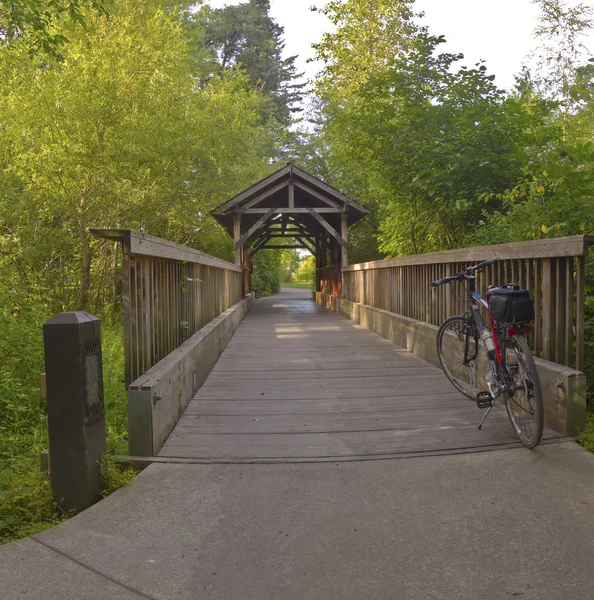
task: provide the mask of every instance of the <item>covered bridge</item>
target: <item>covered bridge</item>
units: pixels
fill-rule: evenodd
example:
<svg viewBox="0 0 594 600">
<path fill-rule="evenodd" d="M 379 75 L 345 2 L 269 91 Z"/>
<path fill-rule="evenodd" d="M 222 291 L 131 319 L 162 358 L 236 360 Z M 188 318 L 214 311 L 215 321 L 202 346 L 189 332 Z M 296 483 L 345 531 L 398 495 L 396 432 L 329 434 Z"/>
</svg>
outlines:
<svg viewBox="0 0 594 600">
<path fill-rule="evenodd" d="M 235 240 L 235 264 L 244 268 L 244 290 L 249 292 L 249 274 L 252 270 L 252 258 L 259 250 L 267 248 L 285 248 L 289 247 L 307 250 L 316 257 L 316 288 L 320 291 L 323 270 L 331 268 L 339 274 L 340 268 L 348 265 L 348 228 L 363 218 L 371 211 L 347 197 L 331 186 L 303 170 L 291 163 L 214 209 L 211 214 L 228 232 Z M 290 245 L 277 243 L 280 238 L 291 238 L 295 243 Z M 340 277 L 334 276 L 331 281 L 340 282 Z M 338 293 L 338 289 L 331 291 Z"/>
</svg>

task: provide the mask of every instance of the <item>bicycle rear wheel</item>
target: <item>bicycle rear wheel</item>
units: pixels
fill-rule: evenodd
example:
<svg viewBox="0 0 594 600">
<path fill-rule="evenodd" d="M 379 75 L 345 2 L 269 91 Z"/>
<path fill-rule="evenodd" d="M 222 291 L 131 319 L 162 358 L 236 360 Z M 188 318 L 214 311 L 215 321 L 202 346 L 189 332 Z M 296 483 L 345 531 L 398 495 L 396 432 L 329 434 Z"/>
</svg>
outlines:
<svg viewBox="0 0 594 600">
<path fill-rule="evenodd" d="M 487 383 L 490 379 L 490 366 L 484 345 L 480 339 L 480 334 L 472 318 L 459 315 L 446 319 L 439 328 L 437 339 L 437 350 L 440 363 L 444 372 L 454 387 L 470 399 L 475 400 L 478 392 L 487 390 Z"/>
<path fill-rule="evenodd" d="M 505 403 L 509 418 L 522 444 L 529 448 L 533 448 L 539 444 L 542 438 L 544 425 L 544 411 L 541 387 L 533 356 L 527 341 L 523 335 L 515 335 L 506 340 L 506 364 L 513 390 L 505 394 Z"/>
</svg>

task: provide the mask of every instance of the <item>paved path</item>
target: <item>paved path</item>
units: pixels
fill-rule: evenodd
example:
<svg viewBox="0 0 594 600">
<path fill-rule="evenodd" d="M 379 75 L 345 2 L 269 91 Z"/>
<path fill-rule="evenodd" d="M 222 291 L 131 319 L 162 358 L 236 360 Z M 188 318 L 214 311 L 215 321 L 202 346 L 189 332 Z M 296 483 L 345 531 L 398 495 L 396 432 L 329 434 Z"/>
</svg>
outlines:
<svg viewBox="0 0 594 600">
<path fill-rule="evenodd" d="M 391 460 L 274 464 L 153 464 L 113 495 L 64 524 L 24 540 L 0 547 L 0 599 L 5 600 L 414 600 L 561 600 L 592 597 L 594 588 L 594 456 L 570 441 L 545 445 L 531 451 L 522 448 Z M 284 304 L 278 297 L 266 302 Z M 258 308 L 249 319 L 258 319 Z"/>
<path fill-rule="evenodd" d="M 282 294 L 258 300 L 234 336 L 212 372 L 159 454 L 163 457 L 229 462 L 349 460 L 474 451 L 519 445 L 504 409 L 493 410 L 482 432 L 477 429 L 482 413 L 450 384 L 441 370 L 350 321 L 315 304 L 308 290 L 287 290 Z M 559 437 L 554 432 L 547 430 L 545 439 Z"/>
<path fill-rule="evenodd" d="M 29 539 L 0 547 L 0 597 L 4 600 L 138 600 L 146 597 L 161 600 L 514 600 L 560 600 L 592 598 L 594 583 L 594 456 L 570 442 L 543 446 L 534 451 L 521 449 L 410 459 L 311 464 L 208 465 L 154 464 L 141 473 L 132 483 L 69 522 Z"/>
</svg>

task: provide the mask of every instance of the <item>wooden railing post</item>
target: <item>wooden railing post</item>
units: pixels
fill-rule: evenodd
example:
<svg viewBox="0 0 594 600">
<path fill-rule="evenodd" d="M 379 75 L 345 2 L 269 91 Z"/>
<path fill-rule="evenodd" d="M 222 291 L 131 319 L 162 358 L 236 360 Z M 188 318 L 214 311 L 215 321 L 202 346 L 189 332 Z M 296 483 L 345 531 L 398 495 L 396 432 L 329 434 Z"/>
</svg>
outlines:
<svg viewBox="0 0 594 600">
<path fill-rule="evenodd" d="M 241 266 L 242 262 L 242 245 L 240 244 L 241 232 L 241 214 L 236 211 L 233 216 L 234 245 L 235 266 Z"/>
<path fill-rule="evenodd" d="M 584 369 L 585 358 L 584 357 L 585 345 L 584 347 L 585 309 L 585 256 L 579 256 L 577 260 L 576 287 L 576 369 L 580 371 Z"/>
<path fill-rule="evenodd" d="M 555 317 L 556 307 L 555 303 L 556 299 L 556 273 L 554 267 L 553 259 L 543 259 L 543 273 L 542 314 L 542 347 L 543 359 L 552 360 L 554 353 L 555 327 L 556 319 Z"/>
</svg>

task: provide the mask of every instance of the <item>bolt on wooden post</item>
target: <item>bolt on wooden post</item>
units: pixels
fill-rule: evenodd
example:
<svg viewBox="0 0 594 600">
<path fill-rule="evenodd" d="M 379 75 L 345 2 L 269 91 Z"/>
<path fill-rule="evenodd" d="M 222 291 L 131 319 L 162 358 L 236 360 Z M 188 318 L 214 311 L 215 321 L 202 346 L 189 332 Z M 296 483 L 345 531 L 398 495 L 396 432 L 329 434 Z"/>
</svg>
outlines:
<svg viewBox="0 0 594 600">
<path fill-rule="evenodd" d="M 100 327 L 99 319 L 85 312 L 69 312 L 56 315 L 43 325 L 47 394 L 47 411 L 51 486 L 54 495 L 64 509 L 82 511 L 100 499 L 101 481 L 100 459 L 107 453 L 104 405 Z"/>
</svg>

